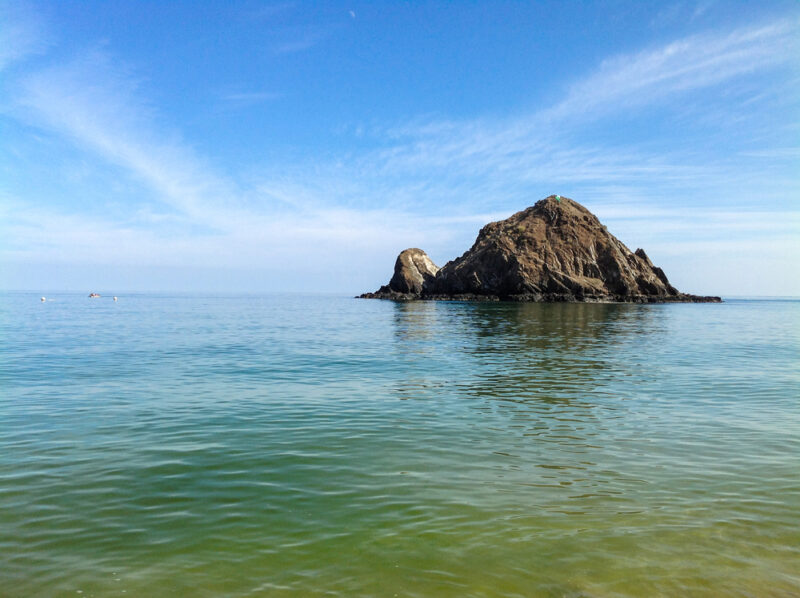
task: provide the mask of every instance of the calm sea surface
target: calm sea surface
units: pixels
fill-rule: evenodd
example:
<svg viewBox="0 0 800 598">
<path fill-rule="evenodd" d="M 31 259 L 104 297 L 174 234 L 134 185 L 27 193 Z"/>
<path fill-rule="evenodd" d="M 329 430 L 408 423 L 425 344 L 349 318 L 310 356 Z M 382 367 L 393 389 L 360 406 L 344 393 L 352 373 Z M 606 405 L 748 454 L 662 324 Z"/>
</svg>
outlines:
<svg viewBox="0 0 800 598">
<path fill-rule="evenodd" d="M 34 294 L 0 294 L 0 596 L 25 596 L 791 596 L 800 595 L 800 301 L 729 301 L 720 305 L 563 305 L 418 302 L 405 304 L 338 297 L 132 295 L 91 300 L 84 295 L 56 294 L 45 304 Z"/>
</svg>

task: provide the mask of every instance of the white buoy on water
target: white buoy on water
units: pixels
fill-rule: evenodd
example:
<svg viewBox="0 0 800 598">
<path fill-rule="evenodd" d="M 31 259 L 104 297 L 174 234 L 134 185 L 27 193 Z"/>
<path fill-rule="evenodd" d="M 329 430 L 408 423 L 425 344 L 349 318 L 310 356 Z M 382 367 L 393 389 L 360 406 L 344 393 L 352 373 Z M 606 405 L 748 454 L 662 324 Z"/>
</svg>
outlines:
<svg viewBox="0 0 800 598">
<path fill-rule="evenodd" d="M 117 296 L 114 296 L 113 298 L 113 302 L 114 300 L 115 302 L 119 300 L 118 299 Z"/>
<path fill-rule="evenodd" d="M 41 297 L 41 302 L 45 302 L 46 301 L 46 297 L 42 296 L 44 297 Z"/>
</svg>

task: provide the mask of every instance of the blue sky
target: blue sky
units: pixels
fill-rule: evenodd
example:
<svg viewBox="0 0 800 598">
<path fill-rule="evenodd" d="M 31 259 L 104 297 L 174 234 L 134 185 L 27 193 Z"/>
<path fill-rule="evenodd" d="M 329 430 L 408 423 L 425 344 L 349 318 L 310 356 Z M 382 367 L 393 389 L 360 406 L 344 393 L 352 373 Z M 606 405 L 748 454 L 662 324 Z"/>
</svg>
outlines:
<svg viewBox="0 0 800 598">
<path fill-rule="evenodd" d="M 0 3 L 0 286 L 5 289 L 104 291 L 317 291 L 355 294 L 386 283 L 399 250 L 421 246 L 440 265 L 468 250 L 482 224 L 505 217 L 554 192 L 586 204 L 631 250 L 642 246 L 681 291 L 733 295 L 800 295 L 800 5 L 796 2 L 701 2 L 622 2 L 308 2 L 104 2 Z"/>
</svg>

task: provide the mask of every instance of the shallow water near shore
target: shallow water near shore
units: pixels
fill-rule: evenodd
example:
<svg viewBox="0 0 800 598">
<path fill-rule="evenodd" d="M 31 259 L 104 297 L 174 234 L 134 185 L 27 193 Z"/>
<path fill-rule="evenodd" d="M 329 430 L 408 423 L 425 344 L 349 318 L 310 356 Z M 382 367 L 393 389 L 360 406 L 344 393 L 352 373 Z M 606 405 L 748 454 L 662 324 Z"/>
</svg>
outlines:
<svg viewBox="0 0 800 598">
<path fill-rule="evenodd" d="M 0 303 L 0 596 L 794 596 L 800 587 L 800 301 L 729 300 L 722 304 L 620 305 L 416 302 L 406 303 L 319 296 L 128 295 L 118 300 L 56 293 L 44 304 L 32 293 L 4 293 Z"/>
</svg>

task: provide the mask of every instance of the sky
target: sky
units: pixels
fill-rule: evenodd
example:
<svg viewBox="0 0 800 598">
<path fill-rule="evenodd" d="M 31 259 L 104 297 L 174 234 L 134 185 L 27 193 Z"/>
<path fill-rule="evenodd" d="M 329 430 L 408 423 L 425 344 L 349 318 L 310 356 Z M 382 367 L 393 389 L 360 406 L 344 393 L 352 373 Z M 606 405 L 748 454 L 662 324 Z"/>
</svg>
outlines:
<svg viewBox="0 0 800 598">
<path fill-rule="evenodd" d="M 800 296 L 800 3 L 711 1 L 647 2 L 175 2 L 146 1 L 0 2 L 0 288 L 7 290 L 247 292 L 314 292 L 358 294 L 388 282 L 398 252 L 420 246 L 439 266 L 468 250 L 484 223 L 505 218 L 553 193 L 585 204 L 630 249 L 642 247 L 680 290 L 697 294 Z"/>
</svg>

